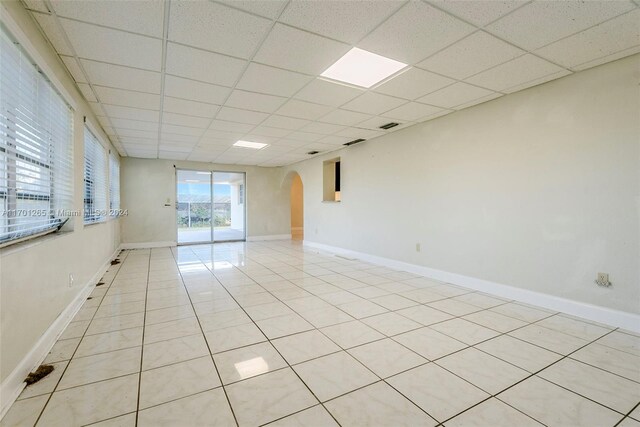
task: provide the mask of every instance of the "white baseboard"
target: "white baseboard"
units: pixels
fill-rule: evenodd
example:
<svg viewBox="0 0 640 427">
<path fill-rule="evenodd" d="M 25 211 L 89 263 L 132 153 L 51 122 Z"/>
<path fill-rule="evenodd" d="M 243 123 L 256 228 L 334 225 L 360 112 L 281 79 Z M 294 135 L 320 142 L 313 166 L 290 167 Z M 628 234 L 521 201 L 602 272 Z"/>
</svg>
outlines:
<svg viewBox="0 0 640 427">
<path fill-rule="evenodd" d="M 110 261 L 116 257 L 122 248 L 119 246 L 104 263 L 100 268 L 83 287 L 75 298 L 55 320 L 40 338 L 21 362 L 0 385 L 0 421 L 25 387 L 24 378 L 42 363 L 57 340 L 82 306 L 95 287 L 95 285 L 104 274 L 110 266 Z"/>
<path fill-rule="evenodd" d="M 497 296 L 576 316 L 589 320 L 640 333 L 640 315 L 559 297 L 480 279 L 386 258 L 305 240 L 304 245 L 332 253 L 350 257 L 395 269 L 421 275 L 432 279 L 483 292 Z"/>
<path fill-rule="evenodd" d="M 155 242 L 151 242 L 129 243 L 121 243 L 121 249 L 142 249 L 151 248 L 170 247 L 177 246 L 177 242 L 173 241 L 159 241 Z"/>
<path fill-rule="evenodd" d="M 253 236 L 249 236 L 247 237 L 247 241 L 259 241 L 280 240 L 290 240 L 292 235 L 288 234 L 283 234 L 281 235 L 273 235 Z"/>
</svg>

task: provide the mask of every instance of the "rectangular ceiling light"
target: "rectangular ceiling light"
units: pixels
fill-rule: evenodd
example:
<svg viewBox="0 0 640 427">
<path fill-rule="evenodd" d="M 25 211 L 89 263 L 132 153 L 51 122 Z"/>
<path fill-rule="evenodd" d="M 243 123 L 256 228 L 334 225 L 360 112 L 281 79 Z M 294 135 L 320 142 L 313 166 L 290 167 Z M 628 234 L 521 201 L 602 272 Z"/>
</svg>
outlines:
<svg viewBox="0 0 640 427">
<path fill-rule="evenodd" d="M 358 48 L 353 48 L 325 71 L 320 76 L 367 88 L 371 87 L 382 80 L 406 67 L 408 65 Z"/>
<path fill-rule="evenodd" d="M 261 149 L 267 146 L 269 144 L 240 140 L 233 144 L 233 145 L 237 147 L 247 148 L 254 149 Z"/>
</svg>

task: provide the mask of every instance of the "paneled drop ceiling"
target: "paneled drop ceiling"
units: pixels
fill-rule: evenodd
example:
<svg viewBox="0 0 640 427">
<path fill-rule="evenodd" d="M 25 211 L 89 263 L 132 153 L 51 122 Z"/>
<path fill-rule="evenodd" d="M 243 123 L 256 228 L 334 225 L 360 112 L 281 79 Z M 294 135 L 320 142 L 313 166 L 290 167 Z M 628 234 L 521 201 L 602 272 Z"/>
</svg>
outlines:
<svg viewBox="0 0 640 427">
<path fill-rule="evenodd" d="M 110 138 L 122 155 L 149 158 L 182 159 L 231 164 L 279 166 L 309 158 L 308 151 L 326 152 L 342 148 L 344 143 L 359 138 L 370 139 L 594 66 L 640 52 L 640 0 L 576 1 L 471 1 L 297 0 L 163 1 L 133 0 L 113 1 L 23 0 L 88 100 Z M 324 80 L 317 77 L 354 46 L 411 65 L 405 71 L 367 90 Z M 231 147 L 238 139 L 266 143 L 268 147 L 257 150 Z M 394 120 L 402 124 L 385 132 L 378 127 Z"/>
</svg>

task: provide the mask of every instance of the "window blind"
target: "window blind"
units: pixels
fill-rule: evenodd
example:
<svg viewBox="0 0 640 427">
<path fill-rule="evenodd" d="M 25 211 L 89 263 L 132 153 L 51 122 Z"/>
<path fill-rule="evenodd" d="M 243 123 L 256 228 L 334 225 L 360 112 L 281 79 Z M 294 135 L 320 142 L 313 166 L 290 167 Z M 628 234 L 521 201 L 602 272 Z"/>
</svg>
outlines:
<svg viewBox="0 0 640 427">
<path fill-rule="evenodd" d="M 106 150 L 92 132 L 85 126 L 84 139 L 84 146 L 85 150 L 84 159 L 84 223 L 91 223 L 98 222 L 105 219 L 107 214 L 107 161 Z"/>
<path fill-rule="evenodd" d="M 37 234 L 59 227 L 65 219 L 72 215 L 73 199 L 72 148 L 72 109 L 3 27 L 0 31 L 0 247 L 14 240 Z"/>
<path fill-rule="evenodd" d="M 117 211 L 120 210 L 120 165 L 119 156 L 114 152 L 110 152 L 109 157 L 109 167 L 110 175 L 109 179 L 110 187 L 110 210 L 112 211 L 112 215 L 117 216 Z"/>
</svg>

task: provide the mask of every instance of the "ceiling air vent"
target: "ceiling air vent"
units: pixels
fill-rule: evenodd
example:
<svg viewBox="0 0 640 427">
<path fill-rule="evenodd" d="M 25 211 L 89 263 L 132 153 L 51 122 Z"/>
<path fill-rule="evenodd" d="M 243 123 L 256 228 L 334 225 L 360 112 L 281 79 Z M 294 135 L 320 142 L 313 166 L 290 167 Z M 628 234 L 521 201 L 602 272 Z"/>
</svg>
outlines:
<svg viewBox="0 0 640 427">
<path fill-rule="evenodd" d="M 319 153 L 319 151 L 316 151 L 314 150 L 307 153 L 309 155 L 314 155 Z"/>
<path fill-rule="evenodd" d="M 395 127 L 399 125 L 399 123 L 391 122 L 389 123 L 388 123 L 379 127 L 379 128 L 387 130 L 391 128 Z"/>
<path fill-rule="evenodd" d="M 345 146 L 350 146 L 364 141 L 366 140 L 361 138 L 342 144 Z"/>
</svg>

